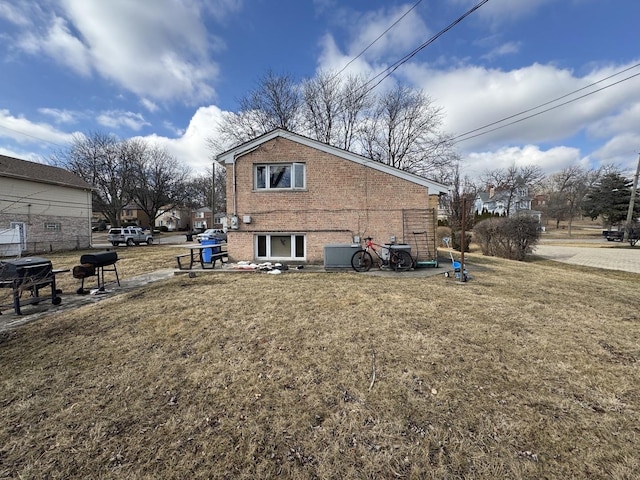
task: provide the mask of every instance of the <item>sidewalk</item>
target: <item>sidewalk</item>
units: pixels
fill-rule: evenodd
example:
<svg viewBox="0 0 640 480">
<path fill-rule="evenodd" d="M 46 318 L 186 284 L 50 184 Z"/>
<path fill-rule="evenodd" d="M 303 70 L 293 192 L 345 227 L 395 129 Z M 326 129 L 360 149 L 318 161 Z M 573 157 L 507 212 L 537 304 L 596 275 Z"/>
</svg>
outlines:
<svg viewBox="0 0 640 480">
<path fill-rule="evenodd" d="M 640 248 L 614 247 L 565 246 L 541 244 L 536 247 L 533 253 L 546 259 L 572 264 L 612 270 L 618 270 L 636 273 L 640 273 Z"/>
</svg>

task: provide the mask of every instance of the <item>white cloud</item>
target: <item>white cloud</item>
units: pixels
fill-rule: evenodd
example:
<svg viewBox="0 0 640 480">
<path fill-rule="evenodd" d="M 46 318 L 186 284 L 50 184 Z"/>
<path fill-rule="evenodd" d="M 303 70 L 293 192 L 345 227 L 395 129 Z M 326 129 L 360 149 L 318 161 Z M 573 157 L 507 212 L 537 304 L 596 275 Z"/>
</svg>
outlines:
<svg viewBox="0 0 640 480">
<path fill-rule="evenodd" d="M 60 124 L 70 124 L 77 123 L 78 119 L 84 116 L 82 113 L 63 109 L 47 108 L 39 108 L 38 111 L 40 113 L 52 117 L 54 122 Z"/>
<path fill-rule="evenodd" d="M 507 42 L 492 49 L 489 53 L 486 54 L 481 57 L 491 61 L 507 55 L 512 55 L 518 53 L 520 49 L 520 42 Z"/>
<path fill-rule="evenodd" d="M 162 100 L 181 100 L 191 102 L 212 98 L 214 94 L 212 83 L 218 75 L 218 67 L 209 60 L 210 42 L 211 38 L 200 18 L 201 10 L 198 2 L 191 0 L 155 2 L 151 4 L 124 0 L 114 0 L 107 2 L 100 0 L 64 0 L 64 5 L 70 20 L 82 36 L 92 58 L 94 68 L 102 75 L 140 96 Z"/>
<path fill-rule="evenodd" d="M 565 0 L 529 0 L 525 1 L 519 0 L 491 0 L 478 9 L 475 13 L 481 20 L 485 22 L 489 21 L 494 25 L 515 20 L 530 14 L 540 8 L 542 5 L 554 2 L 567 1 Z M 476 0 L 449 0 L 452 5 L 460 5 L 461 8 L 470 9 L 479 2 Z"/>
<path fill-rule="evenodd" d="M 116 129 L 122 127 L 127 127 L 134 131 L 139 131 L 143 126 L 150 125 L 141 114 L 125 111 L 112 110 L 110 111 L 102 112 L 96 119 L 99 124 L 106 127 Z"/>
<path fill-rule="evenodd" d="M 521 147 L 506 147 L 493 151 L 471 153 L 463 158 L 463 173 L 473 178 L 478 178 L 485 172 L 489 170 L 504 169 L 514 165 L 520 167 L 534 165 L 538 166 L 547 174 L 556 172 L 566 167 L 582 163 L 578 149 L 567 147 L 557 147 L 544 151 L 534 145 L 528 145 Z"/>
<path fill-rule="evenodd" d="M 212 163 L 211 152 L 207 144 L 207 138 L 215 138 L 217 125 L 222 118 L 223 113 L 217 106 L 211 106 L 198 108 L 191 120 L 187 128 L 179 138 L 171 138 L 155 135 L 146 136 L 142 138 L 165 148 L 179 160 L 186 162 L 191 167 L 194 172 L 203 172 L 210 168 Z"/>
<path fill-rule="evenodd" d="M 154 102 L 148 99 L 144 98 L 143 97 L 140 101 L 141 105 L 150 112 L 155 112 L 159 110 L 159 109 L 158 105 Z"/>
<path fill-rule="evenodd" d="M 61 147 L 71 143 L 74 134 L 62 132 L 47 124 L 43 123 L 36 123 L 22 117 L 16 117 L 11 114 L 9 110 L 4 109 L 0 109 L 0 138 L 10 139 L 19 144 L 30 144 L 37 143 L 48 144 L 49 148 L 54 146 Z"/>
<path fill-rule="evenodd" d="M 637 131 L 633 132 L 629 132 L 617 135 L 613 137 L 602 146 L 592 153 L 591 157 L 600 165 L 604 165 L 613 164 L 618 166 L 630 177 L 635 174 L 638 160 L 640 140 L 640 132 Z"/>
<path fill-rule="evenodd" d="M 464 151 L 485 150 L 507 144 L 530 143 L 552 143 L 570 137 L 586 128 L 594 134 L 594 130 L 589 124 L 595 125 L 612 115 L 618 115 L 620 110 L 640 102 L 639 79 L 633 79 L 550 111 L 533 116 L 541 111 L 594 91 L 603 85 L 589 88 L 545 106 L 541 105 L 583 88 L 629 66 L 621 65 L 593 71 L 581 78 L 572 72 L 549 65 L 534 65 L 510 71 L 494 70 L 473 66 L 469 66 L 443 71 L 437 71 L 415 66 L 408 66 L 404 73 L 411 83 L 429 93 L 436 104 L 444 109 L 444 130 L 456 136 L 486 126 L 479 133 L 514 123 L 458 144 Z M 525 121 L 512 123 L 524 117 L 532 117 Z M 505 118 L 505 122 L 491 124 Z M 607 135 L 615 134 L 611 128 Z M 601 131 L 603 127 L 597 127 L 595 131 Z"/>
<path fill-rule="evenodd" d="M 204 4 L 196 0 L 159 0 L 153 3 L 124 0 L 63 0 L 58 3 L 32 5 L 27 3 L 12 7 L 0 3 L 0 17 L 7 18 L 23 30 L 16 33 L 15 47 L 31 55 L 43 55 L 81 75 L 88 76 L 95 73 L 146 100 L 148 109 L 157 101 L 171 102 L 178 101 L 193 104 L 216 97 L 213 85 L 219 74 L 219 67 L 211 58 L 211 54 L 224 48 L 224 41 L 205 27 L 204 18 L 221 19 L 242 7 L 242 0 L 217 0 Z"/>
<path fill-rule="evenodd" d="M 13 5 L 7 2 L 2 2 L 0 5 L 0 18 L 3 18 L 16 25 L 25 27 L 31 23 L 28 16 L 21 10 Z"/>
<path fill-rule="evenodd" d="M 430 30 L 415 10 L 411 10 L 399 23 L 389 30 L 380 38 L 380 36 L 411 8 L 407 4 L 388 9 L 368 12 L 351 25 L 353 36 L 347 49 L 350 55 L 354 56 L 367 49 L 364 54 L 365 58 L 374 59 L 391 56 L 395 59 L 399 54 L 404 55 L 431 35 Z"/>
</svg>

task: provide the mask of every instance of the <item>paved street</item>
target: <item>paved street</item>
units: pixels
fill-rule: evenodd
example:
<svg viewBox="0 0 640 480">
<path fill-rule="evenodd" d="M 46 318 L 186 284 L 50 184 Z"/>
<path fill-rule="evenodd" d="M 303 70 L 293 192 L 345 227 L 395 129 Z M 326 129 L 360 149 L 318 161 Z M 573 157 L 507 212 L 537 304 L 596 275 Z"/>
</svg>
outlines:
<svg viewBox="0 0 640 480">
<path fill-rule="evenodd" d="M 626 271 L 636 273 L 640 273 L 640 245 L 634 248 L 629 248 L 622 245 L 614 247 L 565 246 L 546 244 L 538 244 L 533 254 L 552 260 L 572 264 L 588 266 L 598 268 Z"/>
</svg>

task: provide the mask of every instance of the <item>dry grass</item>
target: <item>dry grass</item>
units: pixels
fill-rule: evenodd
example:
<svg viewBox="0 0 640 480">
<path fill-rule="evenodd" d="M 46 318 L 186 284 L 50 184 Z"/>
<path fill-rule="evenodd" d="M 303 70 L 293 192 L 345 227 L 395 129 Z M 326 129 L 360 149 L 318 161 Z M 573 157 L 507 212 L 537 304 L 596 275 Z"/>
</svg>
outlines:
<svg viewBox="0 0 640 480">
<path fill-rule="evenodd" d="M 638 275 L 561 265 L 545 261 L 520 263 L 469 255 L 472 280 L 465 285 L 442 278 L 372 277 L 353 273 L 211 274 L 191 278 L 181 276 L 35 322 L 0 336 L 0 478 L 208 478 L 249 479 L 278 477 L 299 479 L 380 478 L 596 478 L 632 479 L 639 472 L 640 414 Z M 139 260 L 124 258 L 143 254 L 155 267 L 173 267 L 173 256 L 153 247 L 124 252 L 121 270 L 125 277 Z"/>
</svg>

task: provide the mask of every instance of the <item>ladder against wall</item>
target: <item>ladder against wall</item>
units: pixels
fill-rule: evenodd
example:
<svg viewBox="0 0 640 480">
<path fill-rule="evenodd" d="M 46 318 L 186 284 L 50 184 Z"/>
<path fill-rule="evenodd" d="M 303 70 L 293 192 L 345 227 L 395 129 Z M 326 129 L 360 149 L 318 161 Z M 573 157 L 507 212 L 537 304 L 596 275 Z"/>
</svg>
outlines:
<svg viewBox="0 0 640 480">
<path fill-rule="evenodd" d="M 437 267 L 437 242 L 436 238 L 437 218 L 437 213 L 435 209 L 405 209 L 403 212 L 403 231 L 404 243 L 411 245 L 411 252 L 417 267 Z"/>
</svg>

